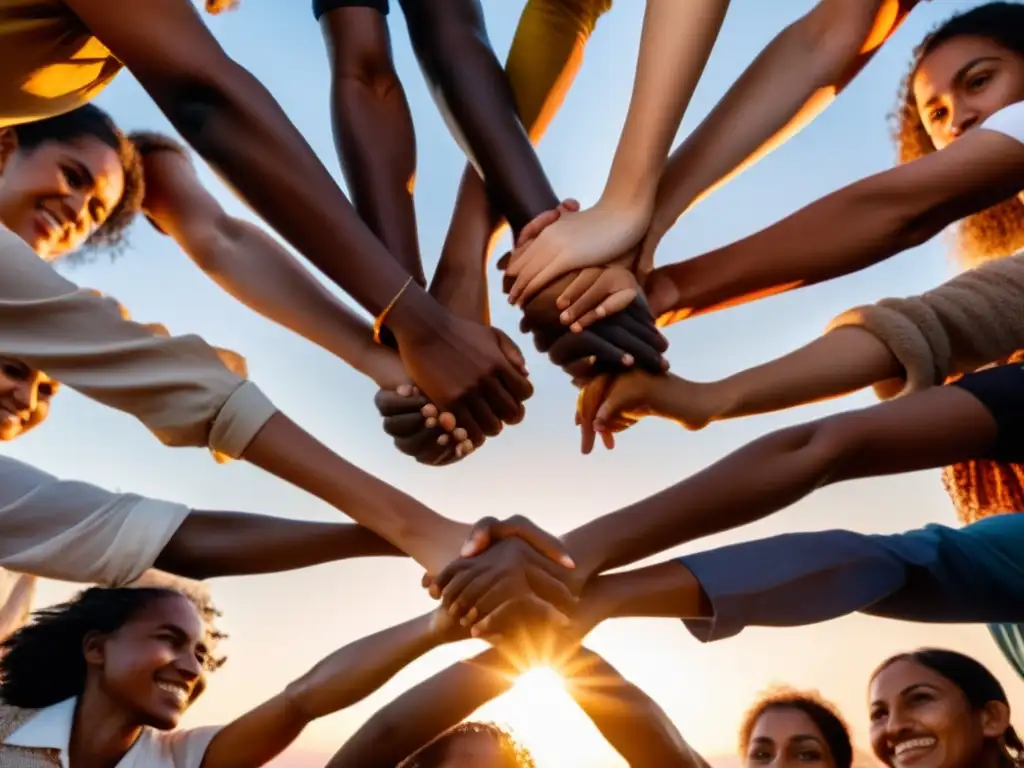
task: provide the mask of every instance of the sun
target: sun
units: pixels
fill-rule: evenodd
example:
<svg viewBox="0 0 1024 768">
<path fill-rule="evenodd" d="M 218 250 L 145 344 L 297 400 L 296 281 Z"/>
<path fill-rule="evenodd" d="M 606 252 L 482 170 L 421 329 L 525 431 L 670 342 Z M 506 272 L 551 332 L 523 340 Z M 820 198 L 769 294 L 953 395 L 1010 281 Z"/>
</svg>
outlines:
<svg viewBox="0 0 1024 768">
<path fill-rule="evenodd" d="M 523 672 L 509 692 L 475 714 L 473 719 L 494 721 L 510 729 L 517 740 L 531 751 L 538 768 L 591 768 L 609 757 L 609 749 L 593 724 L 579 709 L 565 688 L 564 678 L 555 668 L 543 665 L 531 667 Z"/>
</svg>

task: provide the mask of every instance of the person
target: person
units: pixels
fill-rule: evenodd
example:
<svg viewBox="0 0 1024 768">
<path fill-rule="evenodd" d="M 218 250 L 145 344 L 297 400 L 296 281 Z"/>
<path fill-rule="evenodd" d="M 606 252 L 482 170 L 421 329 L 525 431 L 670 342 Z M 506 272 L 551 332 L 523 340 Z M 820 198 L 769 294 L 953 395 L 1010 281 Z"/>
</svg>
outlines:
<svg viewBox="0 0 1024 768">
<path fill-rule="evenodd" d="M 184 139 L 225 178 L 265 221 L 376 319 L 376 327 L 392 332 L 407 372 L 424 393 L 441 408 L 452 411 L 475 442 L 522 417 L 523 404 L 532 391 L 513 343 L 494 329 L 453 316 L 428 295 L 387 252 L 355 214 L 347 199 L 266 89 L 223 51 L 187 0 L 170 0 L 129 10 L 97 0 L 15 0 L 0 10 L 0 28 L 5 54 L 0 80 L 0 128 L 66 112 L 93 99 L 124 68 L 132 72 Z M 65 316 L 63 296 L 72 292 L 70 284 L 47 279 L 44 269 L 23 273 L 18 281 L 5 276 L 4 302 L 29 304 L 37 316 Z M 101 323 L 86 322 L 78 335 L 54 334 L 64 344 L 80 344 L 82 340 L 105 341 Z M 12 265 L 22 247 L 13 240 L 3 240 L 4 262 Z M 53 336 L 36 326 L 37 346 L 47 346 Z M 32 329 L 20 322 L 19 333 L 32 335 Z M 65 375 L 67 386 L 78 385 Z"/>
<path fill-rule="evenodd" d="M 315 494 L 329 496 L 360 518 L 365 511 L 379 523 L 389 519 L 403 530 L 389 529 L 422 555 L 437 554 L 432 567 L 438 568 L 460 550 L 468 527 L 436 523 L 432 513 L 420 518 L 423 508 L 413 505 L 407 518 L 398 497 L 379 494 L 383 487 L 340 459 L 279 413 L 238 367 L 196 336 L 172 337 L 161 328 L 131 322 L 118 303 L 64 280 L 31 249 L 47 247 L 52 258 L 69 252 L 102 231 L 135 177 L 132 148 L 105 114 L 91 107 L 6 132 L 8 165 L 0 189 L 0 210 L 5 228 L 0 228 L 0 244 L 6 256 L 0 262 L 0 350 L 98 401 L 137 416 L 164 444 L 204 446 L 225 457 L 241 457 Z M 188 514 L 187 508 L 162 502 L 151 507 L 146 499 L 77 492 L 74 486 L 20 463 L 5 471 L 11 493 L 4 504 L 5 521 L 13 524 L 20 514 L 32 514 L 30 490 L 60 505 L 61 515 L 39 517 L 28 538 L 13 547 L 53 547 L 90 524 L 88 515 L 111 515 L 111 525 L 140 525 L 131 514 L 146 516 L 157 510 L 167 516 L 165 525 L 151 527 L 157 552 Z M 360 551 L 380 549 L 383 543 L 364 530 L 342 534 L 347 544 L 358 539 Z M 105 538 L 116 530 L 108 527 L 86 550 L 92 558 L 109 546 Z M 230 550 L 230 536 L 217 545 L 219 559 Z M 227 518 L 211 524 L 223 531 L 235 525 Z M 369 511 L 382 503 L 383 518 Z M 23 146 L 14 146 L 20 135 L 29 137 Z M 3 565 L 15 568 L 7 552 Z M 81 573 L 71 579 L 96 580 Z M 266 543 L 267 529 L 256 537 Z"/>
<path fill-rule="evenodd" d="M 654 267 L 655 250 L 682 214 L 803 129 L 844 91 L 922 0 L 867 0 L 851 3 L 840 0 L 819 0 L 809 12 L 788 26 L 772 40 L 697 128 L 675 149 L 659 173 L 650 221 L 635 251 L 626 260 L 643 280 Z M 628 276 L 618 270 L 606 274 L 593 271 L 581 276 L 560 298 L 563 323 L 582 328 L 599 318 L 612 315 L 632 300 L 634 290 Z M 696 269 L 688 275 L 686 290 L 696 297 L 713 288 L 720 276 Z M 541 217 L 526 228 L 525 238 L 534 237 L 556 217 Z M 660 280 L 644 283 L 657 303 Z M 621 254 L 609 254 L 609 260 L 621 258 Z"/>
<path fill-rule="evenodd" d="M 0 665 L 0 757 L 10 766 L 113 764 L 125 763 L 181 768 L 262 767 L 287 748 L 311 721 L 348 707 L 371 694 L 408 663 L 450 639 L 450 622 L 437 611 L 371 635 L 335 651 L 278 693 L 226 725 L 177 729 L 180 718 L 205 690 L 208 675 L 222 664 L 210 615 L 181 592 L 164 588 L 106 589 L 92 587 L 66 603 L 38 611 L 31 622 L 3 642 Z"/>
<path fill-rule="evenodd" d="M 510 689 L 522 666 L 497 647 L 451 666 L 410 689 L 373 715 L 341 748 L 328 764 L 328 768 L 384 768 L 398 765 L 402 768 L 447 768 L 461 756 L 471 768 L 533 768 L 533 759 L 510 740 L 506 732 L 488 724 L 468 723 L 456 724 L 487 702 Z M 667 765 L 682 768 L 707 768 L 707 764 L 689 748 L 663 710 L 637 686 L 629 682 L 601 656 L 581 646 L 562 661 L 567 691 L 608 741 L 633 768 L 660 768 Z"/>
<path fill-rule="evenodd" d="M 955 651 L 927 648 L 893 656 L 881 664 L 871 677 L 869 689 L 870 739 L 873 752 L 882 764 L 891 768 L 913 762 L 943 768 L 1013 768 L 1020 765 L 1024 746 L 1010 721 L 1011 711 L 1005 690 L 992 673 L 978 661 Z"/>
<path fill-rule="evenodd" d="M 783 768 L 800 765 L 819 765 L 825 768 L 852 768 L 854 755 L 849 727 L 834 706 L 815 691 L 802 691 L 780 686 L 765 693 L 750 707 L 742 719 L 739 731 L 739 752 L 746 768 L 764 765 L 774 765 Z"/>
<path fill-rule="evenodd" d="M 691 477 L 648 498 L 590 522 L 561 537 L 576 566 L 565 574 L 567 586 L 582 598 L 576 611 L 599 616 L 671 616 L 685 619 L 689 631 L 704 642 L 732 636 L 747 626 L 793 626 L 813 623 L 857 612 L 915 621 L 1001 623 L 1021 621 L 1021 574 L 1016 556 L 1024 530 L 1024 515 L 994 514 L 958 530 L 936 525 L 896 535 L 865 535 L 842 530 L 787 534 L 687 555 L 673 561 L 631 571 L 591 577 L 650 556 L 669 547 L 753 522 L 797 501 L 824 486 L 857 478 L 903 473 L 979 459 L 1001 464 L 1022 462 L 1024 437 L 1019 395 L 1024 385 L 1024 364 L 1009 364 L 971 373 L 946 386 L 933 387 L 885 403 L 776 431 L 752 442 Z M 495 549 L 455 561 L 424 584 L 478 636 L 502 635 L 514 618 L 516 610 L 502 604 L 511 584 L 504 581 L 517 566 L 514 552 Z M 475 534 L 485 544 L 488 533 Z"/>
</svg>

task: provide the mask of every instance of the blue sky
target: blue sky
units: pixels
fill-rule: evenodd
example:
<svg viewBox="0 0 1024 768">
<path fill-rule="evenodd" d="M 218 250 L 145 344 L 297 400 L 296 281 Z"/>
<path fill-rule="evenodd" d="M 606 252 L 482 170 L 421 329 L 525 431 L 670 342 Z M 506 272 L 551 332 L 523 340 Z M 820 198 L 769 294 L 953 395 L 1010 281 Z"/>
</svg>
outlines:
<svg viewBox="0 0 1024 768">
<path fill-rule="evenodd" d="M 521 339 L 537 389 L 524 422 L 463 464 L 441 470 L 422 468 L 394 451 L 381 429 L 372 402 L 375 387 L 328 354 L 255 315 L 216 288 L 170 241 L 143 224 L 136 228 L 132 250 L 122 258 L 66 270 L 70 278 L 118 297 L 140 321 L 163 321 L 174 333 L 193 332 L 247 355 L 252 376 L 287 413 L 342 455 L 450 516 L 465 520 L 523 512 L 556 533 L 657 491 L 771 429 L 873 402 L 868 394 L 798 411 L 722 424 L 693 435 L 665 423 L 645 422 L 622 438 L 616 451 L 580 457 L 572 410 L 575 394 L 566 380 Z M 864 690 L 868 673 L 885 655 L 927 643 L 962 649 L 989 663 L 1007 685 L 1013 702 L 1024 705 L 1024 690 L 980 627 L 928 627 L 855 617 L 801 630 L 753 630 L 714 646 L 700 646 L 675 621 L 633 620 L 604 625 L 590 644 L 658 699 L 694 745 L 707 754 L 731 752 L 739 717 L 756 693 L 773 681 L 818 688 L 842 706 L 861 737 L 865 733 Z M 230 635 L 229 660 L 187 722 L 224 722 L 272 694 L 334 648 L 431 607 L 418 587 L 419 571 L 407 561 L 383 560 L 330 565 L 291 574 L 216 581 L 212 586 Z M 866 71 L 829 111 L 793 141 L 704 202 L 681 221 L 658 250 L 659 263 L 687 258 L 755 231 L 841 185 L 889 166 L 894 156 L 886 120 L 913 47 L 938 20 L 975 3 L 944 1 L 923 4 Z M 3 450 L 59 475 L 212 509 L 238 509 L 305 519 L 339 520 L 337 511 L 241 463 L 217 467 L 204 451 L 164 449 L 133 421 L 65 389 L 57 399 L 49 425 Z M 857 276 L 672 327 L 670 356 L 675 372 L 697 380 L 719 377 L 790 350 L 817 335 L 833 315 L 859 303 L 926 290 L 953 274 L 953 265 L 942 238 Z M 625 114 L 642 18 L 642 3 L 621 1 L 598 25 L 579 78 L 539 150 L 557 192 L 591 203 L 601 190 Z M 329 73 L 320 34 L 307 5 L 243 0 L 239 10 L 209 22 L 226 49 L 266 84 L 339 180 L 328 112 Z M 762 524 L 686 547 L 683 551 L 790 530 L 842 527 L 865 531 L 898 531 L 930 522 L 955 522 L 936 472 L 833 487 Z M 417 131 L 419 154 L 417 201 L 423 255 L 430 271 L 443 239 L 464 160 L 429 98 L 409 47 L 400 11 L 390 15 L 397 66 L 405 83 Z M 772 36 L 813 4 L 808 0 L 774 3 L 735 1 L 680 135 L 692 128 Z M 564 699 L 554 699 L 539 718 L 528 688 L 484 713 L 517 726 L 545 765 L 623 765 Z M 315 765 L 381 705 L 405 688 L 478 647 L 466 642 L 415 663 L 370 700 L 310 727 L 286 761 Z M 127 73 L 98 99 L 126 129 L 163 129 L 168 123 Z M 523 2 L 483 0 L 492 41 L 503 57 Z M 518 317 L 501 301 L 494 301 L 494 322 L 514 335 Z M 230 211 L 250 215 L 205 168 L 205 177 Z M 74 587 L 50 582 L 41 589 L 41 600 L 63 598 Z M 571 754 L 557 748 L 561 734 L 574 734 Z"/>
</svg>

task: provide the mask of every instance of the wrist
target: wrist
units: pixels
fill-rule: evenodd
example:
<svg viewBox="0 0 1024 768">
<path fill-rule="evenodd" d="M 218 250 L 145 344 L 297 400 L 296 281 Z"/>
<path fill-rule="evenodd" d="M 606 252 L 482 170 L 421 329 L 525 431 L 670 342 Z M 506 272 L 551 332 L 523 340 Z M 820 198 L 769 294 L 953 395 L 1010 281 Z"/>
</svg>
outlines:
<svg viewBox="0 0 1024 768">
<path fill-rule="evenodd" d="M 412 282 L 402 293 L 389 311 L 383 325 L 397 338 L 424 334 L 433 335 L 438 326 L 447 321 L 447 312 L 424 288 Z"/>
</svg>

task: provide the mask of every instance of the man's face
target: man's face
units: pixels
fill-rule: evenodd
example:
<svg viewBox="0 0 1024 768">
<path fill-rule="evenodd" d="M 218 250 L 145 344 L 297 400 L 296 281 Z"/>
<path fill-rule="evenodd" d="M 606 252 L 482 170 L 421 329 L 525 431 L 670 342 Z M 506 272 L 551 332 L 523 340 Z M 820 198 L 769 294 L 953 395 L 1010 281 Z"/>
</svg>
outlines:
<svg viewBox="0 0 1024 768">
<path fill-rule="evenodd" d="M 50 401 L 58 388 L 58 384 L 43 373 L 14 358 L 0 356 L 0 441 L 12 440 L 38 425 L 48 417 Z"/>
</svg>

